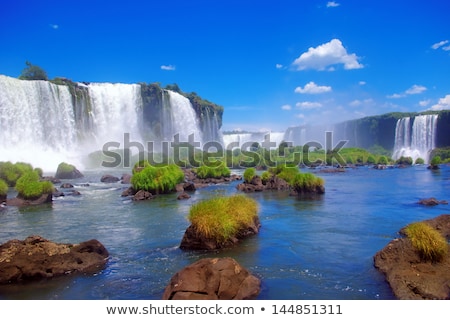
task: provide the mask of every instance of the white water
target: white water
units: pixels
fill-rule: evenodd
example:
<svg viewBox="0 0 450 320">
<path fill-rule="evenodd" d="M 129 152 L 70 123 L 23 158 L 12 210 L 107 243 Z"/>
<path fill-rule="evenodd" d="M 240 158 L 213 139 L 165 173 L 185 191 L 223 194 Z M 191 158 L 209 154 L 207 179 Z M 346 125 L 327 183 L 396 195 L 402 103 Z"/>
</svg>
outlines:
<svg viewBox="0 0 450 320">
<path fill-rule="evenodd" d="M 225 148 L 231 146 L 234 148 L 241 148 L 246 149 L 250 147 L 255 142 L 261 145 L 264 143 L 270 143 L 273 145 L 272 148 L 276 148 L 284 141 L 285 137 L 285 132 L 259 132 L 255 133 L 243 133 L 223 134 L 223 141 Z"/>
<path fill-rule="evenodd" d="M 48 172 L 55 172 L 58 164 L 64 161 L 83 169 L 88 154 L 102 149 L 106 142 L 115 142 L 122 149 L 125 145 L 125 133 L 130 134 L 127 141 L 143 143 L 144 148 L 147 144 L 142 137 L 142 132 L 153 130 L 143 125 L 143 110 L 140 84 L 132 84 L 92 83 L 88 85 L 79 83 L 78 86 L 86 88 L 88 94 L 84 94 L 73 99 L 67 86 L 53 84 L 47 81 L 26 81 L 0 75 L 0 161 L 27 162 Z M 169 98 L 165 107 L 169 123 L 161 124 L 168 127 L 164 132 L 172 139 L 178 132 L 181 141 L 188 141 L 188 136 L 194 133 L 195 141 L 203 143 L 201 130 L 194 110 L 189 100 L 178 93 L 167 91 Z"/>
<path fill-rule="evenodd" d="M 168 91 L 170 100 L 171 110 L 172 114 L 171 115 L 171 139 L 174 135 L 179 134 L 179 142 L 188 142 L 189 136 L 193 134 L 194 140 L 195 142 L 199 142 L 201 148 L 203 145 L 202 134 L 196 114 L 190 102 L 187 98 L 180 94 L 172 91 Z"/>
<path fill-rule="evenodd" d="M 423 158 L 428 164 L 430 153 L 435 147 L 436 135 L 436 131 L 438 116 L 437 114 L 434 115 L 422 115 L 414 117 L 412 125 L 410 117 L 399 119 L 397 122 L 395 134 L 395 142 L 393 156 L 392 156 L 394 160 L 398 159 L 403 156 L 406 157 L 411 157 L 414 161 L 418 158 Z"/>
</svg>

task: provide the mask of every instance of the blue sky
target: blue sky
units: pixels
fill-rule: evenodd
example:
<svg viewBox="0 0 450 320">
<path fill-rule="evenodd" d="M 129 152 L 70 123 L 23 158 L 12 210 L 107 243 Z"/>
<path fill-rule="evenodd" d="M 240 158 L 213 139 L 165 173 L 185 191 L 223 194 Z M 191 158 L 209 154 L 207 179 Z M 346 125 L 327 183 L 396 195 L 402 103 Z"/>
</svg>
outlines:
<svg viewBox="0 0 450 320">
<path fill-rule="evenodd" d="M 331 1 L 314 0 L 304 1 L 199 1 L 112 1 L 81 0 L 73 1 L 31 1 L 2 1 L 0 8 L 0 74 L 15 77 L 19 76 L 27 60 L 45 69 L 50 77 L 64 76 L 74 81 L 139 83 L 159 82 L 163 85 L 177 83 L 183 91 L 197 94 L 224 107 L 223 130 L 239 129 L 253 131 L 266 130 L 281 131 L 293 125 L 335 122 L 395 111 L 420 111 L 430 109 L 450 109 L 450 2 L 441 0 L 417 1 L 347 1 L 343 0 Z"/>
</svg>

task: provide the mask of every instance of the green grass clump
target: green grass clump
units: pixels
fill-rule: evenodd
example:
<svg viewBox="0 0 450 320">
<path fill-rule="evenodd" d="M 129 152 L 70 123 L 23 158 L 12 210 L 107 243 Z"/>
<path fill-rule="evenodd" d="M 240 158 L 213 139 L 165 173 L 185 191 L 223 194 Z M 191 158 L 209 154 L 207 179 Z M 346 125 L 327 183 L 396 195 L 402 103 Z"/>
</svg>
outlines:
<svg viewBox="0 0 450 320">
<path fill-rule="evenodd" d="M 292 184 L 293 188 L 299 193 L 322 193 L 322 192 L 324 185 L 324 181 L 322 178 L 318 177 L 311 173 L 298 173 L 295 177 Z"/>
<path fill-rule="evenodd" d="M 294 181 L 295 176 L 300 172 L 299 168 L 296 166 L 287 166 L 284 164 L 280 164 L 275 167 L 269 168 L 268 172 L 275 175 L 284 180 L 289 184 L 290 184 L 291 186 Z"/>
<path fill-rule="evenodd" d="M 246 183 L 250 183 L 255 176 L 256 174 L 256 172 L 255 168 L 248 168 L 244 171 L 243 176 L 244 180 Z"/>
<path fill-rule="evenodd" d="M 429 225 L 423 222 L 418 222 L 408 225 L 404 230 L 406 236 L 411 240 L 413 247 L 417 250 L 422 259 L 426 261 L 439 262 L 444 258 L 448 251 L 448 245 L 446 239 L 436 230 Z"/>
<path fill-rule="evenodd" d="M 38 172 L 34 171 L 28 171 L 21 176 L 17 181 L 15 187 L 16 191 L 18 192 L 18 196 L 24 199 L 32 200 L 38 198 L 44 194 L 48 194 L 52 193 L 54 188 L 52 183 L 48 181 L 39 181 L 39 176 Z"/>
<path fill-rule="evenodd" d="M 33 169 L 32 165 L 22 162 L 13 163 L 8 161 L 9 162 L 0 162 L 0 179 L 4 180 L 8 185 L 8 186 L 13 187 L 15 186 L 16 182 L 25 172 L 32 171 Z M 35 170 L 39 170 L 41 169 L 36 168 Z"/>
<path fill-rule="evenodd" d="M 131 179 L 131 184 L 135 190 L 142 190 L 147 191 L 154 194 L 160 194 L 172 192 L 176 190 L 176 185 L 184 181 L 184 173 L 177 165 L 173 164 L 166 166 L 157 167 L 145 164 L 144 165 L 141 170 L 133 170 L 133 175 Z"/>
<path fill-rule="evenodd" d="M 9 188 L 7 183 L 4 180 L 0 179 L 0 197 L 5 196 L 6 196 Z"/>
<path fill-rule="evenodd" d="M 258 205 L 256 201 L 243 195 L 236 195 L 228 197 L 218 197 L 196 203 L 191 207 L 188 218 L 191 223 L 199 235 L 208 239 L 212 239 L 219 243 L 224 243 L 228 239 L 237 235 L 241 229 L 244 229 L 253 224 L 258 214 Z"/>
<path fill-rule="evenodd" d="M 221 163 L 220 165 L 216 166 L 203 165 L 197 168 L 196 171 L 197 177 L 201 179 L 212 178 L 217 178 L 228 177 L 232 174 L 229 168 L 224 165 L 226 164 Z"/>
</svg>

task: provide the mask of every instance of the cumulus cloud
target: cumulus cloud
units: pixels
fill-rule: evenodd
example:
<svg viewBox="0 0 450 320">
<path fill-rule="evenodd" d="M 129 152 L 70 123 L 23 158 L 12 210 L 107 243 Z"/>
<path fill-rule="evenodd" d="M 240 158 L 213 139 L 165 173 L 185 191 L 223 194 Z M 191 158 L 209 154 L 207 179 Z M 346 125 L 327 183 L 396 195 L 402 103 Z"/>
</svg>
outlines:
<svg viewBox="0 0 450 320">
<path fill-rule="evenodd" d="M 318 102 L 312 102 L 307 101 L 303 102 L 300 102 L 296 103 L 296 107 L 300 109 L 306 110 L 311 109 L 317 109 L 322 107 L 322 104 Z"/>
<path fill-rule="evenodd" d="M 448 43 L 449 43 L 449 40 L 444 40 L 442 41 L 441 41 L 432 45 L 431 48 L 436 50 L 437 49 L 441 47 L 442 47 Z M 445 47 L 444 50 L 446 50 Z"/>
<path fill-rule="evenodd" d="M 446 110 L 450 109 L 450 94 L 449 94 L 444 97 L 445 98 L 440 98 L 437 104 L 434 105 L 429 109 L 432 110 L 436 111 L 441 110 Z"/>
<path fill-rule="evenodd" d="M 281 64 L 277 64 L 275 65 L 277 69 L 282 69 L 283 67 L 283 65 Z"/>
<path fill-rule="evenodd" d="M 359 85 L 361 86 L 366 85 L 366 82 L 364 81 L 359 81 Z"/>
<path fill-rule="evenodd" d="M 415 84 L 404 92 L 400 93 L 395 93 L 386 97 L 393 99 L 394 99 L 406 97 L 408 95 L 419 94 L 427 90 L 427 88 L 423 86 Z"/>
<path fill-rule="evenodd" d="M 332 39 L 331 41 L 314 48 L 310 47 L 307 52 L 302 53 L 293 63 L 297 70 L 302 71 L 300 70 L 311 69 L 333 71 L 335 65 L 343 64 L 346 70 L 363 68 L 363 65 L 358 62 L 358 57 L 354 54 L 349 54 L 343 46 L 341 41 L 338 39 Z"/>
<path fill-rule="evenodd" d="M 308 83 L 302 88 L 303 87 L 299 87 L 295 88 L 294 92 L 296 93 L 307 94 L 319 94 L 328 92 L 332 91 L 332 88 L 329 86 L 319 86 L 315 83 L 312 81 Z"/>
<path fill-rule="evenodd" d="M 419 104 L 421 107 L 425 107 L 429 105 L 431 102 L 431 100 L 427 99 L 429 100 L 423 100 L 419 102 Z"/>
<path fill-rule="evenodd" d="M 49 24 L 50 28 L 55 29 L 55 30 L 59 28 L 59 25 L 55 24 Z"/>
<path fill-rule="evenodd" d="M 327 3 L 327 7 L 336 7 L 340 6 L 340 4 L 334 1 L 330 1 Z"/>
<path fill-rule="evenodd" d="M 176 67 L 173 65 L 161 65 L 161 70 L 172 71 L 176 70 Z"/>
<path fill-rule="evenodd" d="M 292 109 L 291 105 L 287 104 L 280 107 L 282 108 L 280 109 L 285 110 L 291 110 Z"/>
</svg>

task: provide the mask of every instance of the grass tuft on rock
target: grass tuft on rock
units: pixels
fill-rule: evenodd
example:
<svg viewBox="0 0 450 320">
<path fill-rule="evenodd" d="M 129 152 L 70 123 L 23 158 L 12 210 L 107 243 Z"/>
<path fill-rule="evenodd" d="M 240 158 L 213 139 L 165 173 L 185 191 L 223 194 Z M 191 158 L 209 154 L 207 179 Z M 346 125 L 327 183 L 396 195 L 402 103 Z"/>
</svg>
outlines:
<svg viewBox="0 0 450 320">
<path fill-rule="evenodd" d="M 446 239 L 439 232 L 429 225 L 423 222 L 417 222 L 409 225 L 405 227 L 404 231 L 406 235 L 410 240 L 414 248 L 418 251 L 421 258 L 426 261 L 437 262 L 442 261 L 448 251 L 448 245 Z"/>
<path fill-rule="evenodd" d="M 219 243 L 224 243 L 229 239 L 238 235 L 239 231 L 247 228 L 253 225 L 258 215 L 258 205 L 256 201 L 243 195 L 236 195 L 228 197 L 218 197 L 198 202 L 191 207 L 188 217 L 189 220 L 199 235 L 208 239 L 212 239 Z"/>
<path fill-rule="evenodd" d="M 146 163 L 142 163 L 143 167 L 139 166 L 134 168 L 131 183 L 134 189 L 147 191 L 153 194 L 161 194 L 173 192 L 176 190 L 176 185 L 184 181 L 184 173 L 177 165 L 171 164 L 166 166 L 156 167 Z"/>
</svg>

